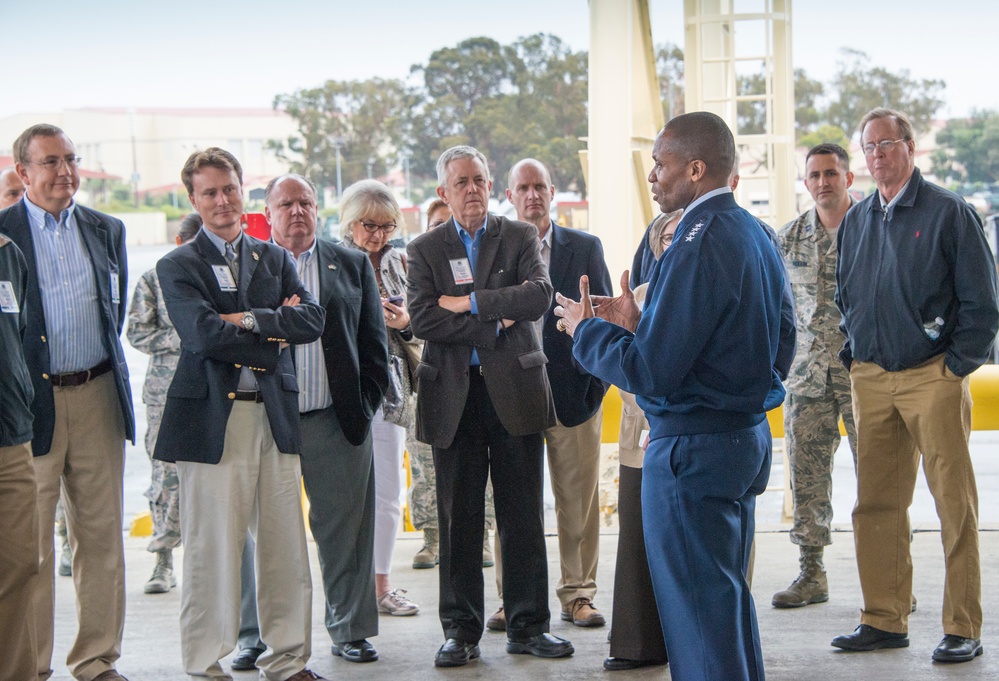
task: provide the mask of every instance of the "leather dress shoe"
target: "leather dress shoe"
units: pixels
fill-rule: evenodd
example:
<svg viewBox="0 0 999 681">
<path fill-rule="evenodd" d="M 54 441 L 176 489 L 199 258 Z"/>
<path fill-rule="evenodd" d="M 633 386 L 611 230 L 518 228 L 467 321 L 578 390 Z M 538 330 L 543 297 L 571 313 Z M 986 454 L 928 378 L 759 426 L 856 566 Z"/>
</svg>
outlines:
<svg viewBox="0 0 999 681">
<path fill-rule="evenodd" d="M 470 660 L 480 657 L 480 650 L 478 644 L 463 641 L 455 638 L 448 638 L 435 655 L 435 667 L 455 667 L 467 665 Z"/>
<path fill-rule="evenodd" d="M 356 641 L 337 643 L 333 643 L 331 647 L 332 655 L 341 657 L 346 661 L 361 663 L 374 661 L 378 660 L 378 654 L 372 644 L 365 639 L 356 640 Z"/>
<path fill-rule="evenodd" d="M 250 647 L 241 649 L 230 665 L 232 670 L 239 671 L 247 671 L 256 669 L 256 661 L 265 650 Z"/>
<path fill-rule="evenodd" d="M 569 641 L 548 633 L 543 633 L 524 639 L 508 639 L 506 646 L 506 652 L 512 654 L 529 654 L 543 658 L 561 658 L 571 656 L 574 652 L 574 648 Z"/>
<path fill-rule="evenodd" d="M 861 624 L 855 630 L 853 634 L 840 636 L 833 639 L 831 645 L 848 651 L 869 651 L 887 648 L 901 648 L 909 646 L 909 640 L 906 633 L 887 632 L 865 624 Z"/>
<path fill-rule="evenodd" d="M 966 638 L 955 635 L 945 635 L 940 643 L 933 652 L 932 660 L 942 662 L 964 662 L 969 661 L 982 654 L 983 650 L 980 639 Z"/>
<path fill-rule="evenodd" d="M 648 666 L 655 666 L 664 665 L 669 662 L 665 660 L 661 661 L 653 660 L 639 660 L 617 657 L 607 657 L 603 662 L 604 669 L 610 671 L 617 671 L 630 670 Z"/>
</svg>

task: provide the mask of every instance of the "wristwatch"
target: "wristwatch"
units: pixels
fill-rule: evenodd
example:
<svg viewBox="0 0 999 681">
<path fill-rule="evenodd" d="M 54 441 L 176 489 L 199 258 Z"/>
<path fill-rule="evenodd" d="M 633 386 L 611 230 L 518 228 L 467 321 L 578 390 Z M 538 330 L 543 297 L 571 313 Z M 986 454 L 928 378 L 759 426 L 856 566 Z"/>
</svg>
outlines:
<svg viewBox="0 0 999 681">
<path fill-rule="evenodd" d="M 242 318 L 243 328 L 248 331 L 253 331 L 255 327 L 255 318 L 251 310 L 244 313 Z"/>
</svg>

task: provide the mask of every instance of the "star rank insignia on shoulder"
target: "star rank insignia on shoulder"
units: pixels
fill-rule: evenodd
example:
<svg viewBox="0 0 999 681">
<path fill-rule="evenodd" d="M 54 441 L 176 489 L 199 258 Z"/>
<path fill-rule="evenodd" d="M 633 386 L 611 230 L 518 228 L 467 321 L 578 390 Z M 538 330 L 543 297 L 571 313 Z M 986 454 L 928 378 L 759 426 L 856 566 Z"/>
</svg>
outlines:
<svg viewBox="0 0 999 681">
<path fill-rule="evenodd" d="M 699 221 L 692 227 L 685 237 L 685 242 L 692 242 L 699 232 L 704 225 L 704 221 Z"/>
</svg>

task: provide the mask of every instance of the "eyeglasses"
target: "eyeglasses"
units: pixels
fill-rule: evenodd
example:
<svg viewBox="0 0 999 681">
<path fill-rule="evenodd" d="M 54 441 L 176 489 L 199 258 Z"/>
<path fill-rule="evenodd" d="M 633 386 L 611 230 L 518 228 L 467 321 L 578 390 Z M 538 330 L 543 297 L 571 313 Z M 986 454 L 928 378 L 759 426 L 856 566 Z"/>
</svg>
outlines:
<svg viewBox="0 0 999 681">
<path fill-rule="evenodd" d="M 902 142 L 909 141 L 903 137 L 902 139 L 892 140 L 883 140 L 877 143 L 868 143 L 862 147 L 865 155 L 870 156 L 874 154 L 876 149 L 883 153 L 887 153 L 895 144 Z"/>
<path fill-rule="evenodd" d="M 39 166 L 49 171 L 53 171 L 59 169 L 63 163 L 70 169 L 74 169 L 79 165 L 82 160 L 82 158 L 78 156 L 68 156 L 64 158 L 48 158 L 42 161 L 28 161 L 28 162 Z"/>
<path fill-rule="evenodd" d="M 374 223 L 361 221 L 362 227 L 369 233 L 373 234 L 380 230 L 387 235 L 393 233 L 397 228 L 397 223 L 388 223 L 381 225 Z"/>
</svg>

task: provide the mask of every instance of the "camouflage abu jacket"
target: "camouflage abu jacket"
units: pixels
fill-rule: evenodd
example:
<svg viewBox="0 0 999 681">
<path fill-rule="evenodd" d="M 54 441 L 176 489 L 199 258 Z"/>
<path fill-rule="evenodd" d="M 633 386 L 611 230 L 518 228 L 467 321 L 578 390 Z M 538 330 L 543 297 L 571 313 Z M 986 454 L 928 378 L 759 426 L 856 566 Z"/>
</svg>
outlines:
<svg viewBox="0 0 999 681">
<path fill-rule="evenodd" d="M 778 234 L 778 240 L 787 268 L 795 302 L 797 322 L 797 344 L 796 353 L 785 386 L 788 391 L 804 397 L 819 397 L 824 394 L 829 370 L 846 373 L 837 355 L 845 340 L 838 328 L 841 316 L 835 302 L 837 247 L 835 239 L 831 239 L 819 222 L 814 206 L 783 227 Z"/>
<path fill-rule="evenodd" d="M 180 357 L 181 341 L 168 315 L 155 268 L 144 273 L 137 282 L 128 314 L 127 337 L 132 346 L 146 354 L 151 355 L 142 394 L 142 402 L 148 405 L 165 405 L 166 393 L 174 374 Z"/>
</svg>

